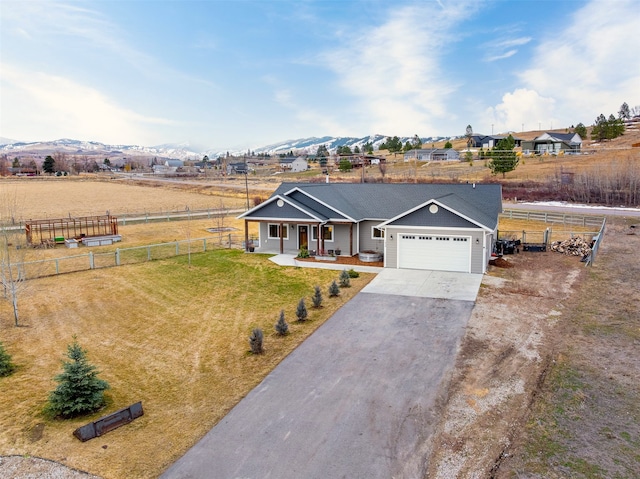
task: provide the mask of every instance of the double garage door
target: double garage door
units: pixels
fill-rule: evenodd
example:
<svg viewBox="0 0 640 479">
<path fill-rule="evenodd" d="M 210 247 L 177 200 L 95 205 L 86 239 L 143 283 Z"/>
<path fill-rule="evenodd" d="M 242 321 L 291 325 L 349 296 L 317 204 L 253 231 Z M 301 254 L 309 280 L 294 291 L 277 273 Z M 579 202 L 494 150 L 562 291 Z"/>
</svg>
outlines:
<svg viewBox="0 0 640 479">
<path fill-rule="evenodd" d="M 420 269 L 462 272 L 470 272 L 471 254 L 471 237 L 461 236 L 428 235 L 408 234 L 399 234 L 399 259 L 398 264 L 399 268 Z"/>
</svg>

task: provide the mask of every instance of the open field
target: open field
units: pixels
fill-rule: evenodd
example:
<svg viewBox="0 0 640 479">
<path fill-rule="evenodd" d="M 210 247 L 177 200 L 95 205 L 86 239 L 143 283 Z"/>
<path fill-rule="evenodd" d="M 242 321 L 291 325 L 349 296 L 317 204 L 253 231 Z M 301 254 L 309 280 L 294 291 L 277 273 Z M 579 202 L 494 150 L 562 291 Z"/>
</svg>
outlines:
<svg viewBox="0 0 640 479">
<path fill-rule="evenodd" d="M 220 419 L 284 357 L 372 278 L 364 273 L 338 298 L 328 299 L 326 289 L 338 272 L 303 268 L 281 268 L 268 261 L 264 255 L 248 255 L 236 250 L 222 250 L 193 256 L 190 268 L 184 257 L 138 265 L 97 270 L 37 280 L 21 302 L 22 327 L 12 327 L 10 304 L 0 302 L 0 337 L 19 368 L 15 374 L 0 381 L 0 454 L 29 454 L 48 458 L 109 478 L 155 477 Z M 52 377 L 60 371 L 60 363 L 74 334 L 88 352 L 89 360 L 101 369 L 101 376 L 111 384 L 107 408 L 91 417 L 67 421 L 50 420 L 41 414 L 48 394 L 55 386 Z M 145 415 L 130 425 L 86 443 L 81 443 L 70 434 L 75 428 L 106 413 L 119 409 L 140 400 L 144 403 Z M 310 320 L 301 324 L 295 322 L 295 308 L 299 299 L 306 296 L 308 307 L 316 283 L 324 288 L 326 308 L 310 311 Z M 248 337 L 253 327 L 261 327 L 265 332 L 266 354 L 256 357 L 248 353 Z M 283 338 L 276 337 L 273 327 L 282 308 L 290 324 L 291 334 Z"/>
<path fill-rule="evenodd" d="M 18 220 L 103 215 L 108 211 L 114 216 L 123 213 L 174 211 L 183 211 L 188 207 L 192 210 L 200 209 L 235 208 L 247 207 L 244 191 L 224 190 L 220 188 L 202 188 L 195 185 L 163 185 L 151 184 L 144 186 L 121 180 L 100 181 L 89 177 L 52 177 L 45 180 L 37 179 L 24 179 L 20 180 L 2 179 L 0 183 L 3 199 L 8 195 L 15 199 L 18 215 Z"/>
</svg>

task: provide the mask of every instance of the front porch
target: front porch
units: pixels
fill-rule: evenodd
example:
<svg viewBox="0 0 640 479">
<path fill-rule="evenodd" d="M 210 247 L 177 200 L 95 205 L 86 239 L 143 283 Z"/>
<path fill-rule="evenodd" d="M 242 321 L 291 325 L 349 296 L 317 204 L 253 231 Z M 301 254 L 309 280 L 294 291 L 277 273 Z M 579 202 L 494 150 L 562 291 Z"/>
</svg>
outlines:
<svg viewBox="0 0 640 479">
<path fill-rule="evenodd" d="M 245 219 L 245 250 L 249 251 L 252 244 L 256 253 L 292 254 L 296 255 L 305 248 L 312 256 L 352 256 L 358 252 L 354 234 L 354 224 L 350 222 L 288 222 L 260 221 Z M 257 222 L 259 234 L 257 244 L 249 238 L 249 221 Z"/>
</svg>

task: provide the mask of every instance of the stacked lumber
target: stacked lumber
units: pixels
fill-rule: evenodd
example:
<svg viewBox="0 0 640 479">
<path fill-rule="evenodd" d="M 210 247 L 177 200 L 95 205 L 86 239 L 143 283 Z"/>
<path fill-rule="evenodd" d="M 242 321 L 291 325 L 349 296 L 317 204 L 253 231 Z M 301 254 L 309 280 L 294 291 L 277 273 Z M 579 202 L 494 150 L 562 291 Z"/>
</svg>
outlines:
<svg viewBox="0 0 640 479">
<path fill-rule="evenodd" d="M 591 254 L 591 248 L 590 244 L 583 239 L 579 237 L 575 237 L 564 241 L 556 241 L 551 244 L 551 250 L 557 252 L 567 255 L 581 256 L 585 256 Z"/>
</svg>

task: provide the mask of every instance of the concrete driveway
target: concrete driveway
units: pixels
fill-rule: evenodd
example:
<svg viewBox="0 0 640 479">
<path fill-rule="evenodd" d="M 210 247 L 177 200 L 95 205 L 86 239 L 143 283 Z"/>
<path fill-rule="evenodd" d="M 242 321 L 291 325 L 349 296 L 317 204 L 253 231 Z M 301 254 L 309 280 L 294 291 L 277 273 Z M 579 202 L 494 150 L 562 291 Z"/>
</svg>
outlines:
<svg viewBox="0 0 640 479">
<path fill-rule="evenodd" d="M 438 399 L 444 392 L 473 305 L 472 301 L 450 300 L 374 292 L 376 288 L 385 288 L 380 284 L 371 286 L 369 293 L 360 292 L 282 362 L 217 425 L 160 477 L 165 479 L 190 478 L 269 478 L 273 479 L 380 478 L 423 478 L 427 466 L 425 462 L 438 416 Z"/>
<path fill-rule="evenodd" d="M 385 268 L 361 291 L 368 293 L 386 294 L 432 298 L 449 299 L 468 301 L 475 301 L 484 275 L 467 273 Z"/>
</svg>

